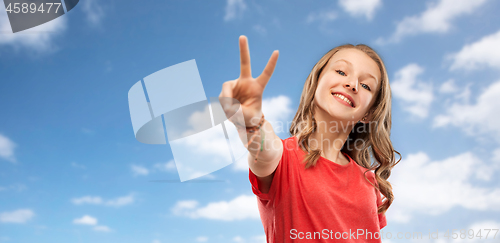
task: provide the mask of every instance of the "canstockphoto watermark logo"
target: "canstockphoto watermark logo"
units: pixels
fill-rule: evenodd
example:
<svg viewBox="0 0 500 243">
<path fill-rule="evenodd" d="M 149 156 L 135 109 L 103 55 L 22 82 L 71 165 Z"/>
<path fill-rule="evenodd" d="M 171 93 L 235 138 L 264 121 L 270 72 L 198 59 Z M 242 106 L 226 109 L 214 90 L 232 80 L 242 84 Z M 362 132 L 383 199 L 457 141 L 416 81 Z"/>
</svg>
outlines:
<svg viewBox="0 0 500 243">
<path fill-rule="evenodd" d="M 200 177 L 213 172 L 241 159 L 246 159 L 247 150 L 244 146 L 235 127 L 227 118 L 244 125 L 242 109 L 237 100 L 230 98 L 211 97 L 207 100 L 195 60 L 188 61 L 165 68 L 150 75 L 133 85 L 128 94 L 129 108 L 135 136 L 138 141 L 147 144 L 166 144 L 167 136 L 181 182 Z"/>
<path fill-rule="evenodd" d="M 5 9 L 7 13 L 13 33 L 25 30 L 42 24 L 48 22 L 65 14 L 63 3 L 64 4 L 67 12 L 73 9 L 78 4 L 79 0 L 39 0 L 4 0 Z"/>
</svg>

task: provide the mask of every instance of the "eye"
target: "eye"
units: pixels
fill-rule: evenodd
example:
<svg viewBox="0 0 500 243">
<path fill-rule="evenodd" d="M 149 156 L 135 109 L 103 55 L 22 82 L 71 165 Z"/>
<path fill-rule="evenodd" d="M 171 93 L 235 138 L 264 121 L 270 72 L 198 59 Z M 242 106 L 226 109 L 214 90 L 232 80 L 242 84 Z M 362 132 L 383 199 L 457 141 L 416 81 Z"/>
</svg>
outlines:
<svg viewBox="0 0 500 243">
<path fill-rule="evenodd" d="M 364 84 L 361 84 L 363 87 L 364 88 L 370 91 L 371 91 L 371 89 L 368 85 Z"/>
<path fill-rule="evenodd" d="M 339 70 L 336 70 L 336 72 L 343 76 L 347 76 L 346 75 L 343 71 Z"/>
</svg>

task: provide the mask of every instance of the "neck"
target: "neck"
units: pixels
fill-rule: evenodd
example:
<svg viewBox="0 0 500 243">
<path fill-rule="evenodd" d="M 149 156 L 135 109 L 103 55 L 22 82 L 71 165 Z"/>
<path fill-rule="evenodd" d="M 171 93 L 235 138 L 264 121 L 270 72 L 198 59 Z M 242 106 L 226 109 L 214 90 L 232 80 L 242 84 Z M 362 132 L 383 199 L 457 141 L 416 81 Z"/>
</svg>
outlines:
<svg viewBox="0 0 500 243">
<path fill-rule="evenodd" d="M 347 121 L 333 120 L 330 116 L 321 114 L 323 112 L 316 112 L 315 118 L 317 125 L 317 129 L 311 136 L 309 140 L 309 146 L 313 149 L 321 149 L 321 156 L 335 162 L 342 156 L 340 152 L 348 137 L 354 125 L 353 121 Z"/>
</svg>

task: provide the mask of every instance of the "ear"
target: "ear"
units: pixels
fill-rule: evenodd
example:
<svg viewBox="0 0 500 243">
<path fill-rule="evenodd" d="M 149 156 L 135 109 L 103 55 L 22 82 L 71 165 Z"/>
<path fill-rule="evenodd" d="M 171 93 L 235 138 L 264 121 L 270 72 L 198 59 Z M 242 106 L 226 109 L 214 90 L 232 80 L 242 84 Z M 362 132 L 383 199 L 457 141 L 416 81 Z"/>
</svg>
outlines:
<svg viewBox="0 0 500 243">
<path fill-rule="evenodd" d="M 373 118 L 373 113 L 372 111 L 368 111 L 363 118 L 359 121 L 366 124 L 368 124 Z"/>
</svg>

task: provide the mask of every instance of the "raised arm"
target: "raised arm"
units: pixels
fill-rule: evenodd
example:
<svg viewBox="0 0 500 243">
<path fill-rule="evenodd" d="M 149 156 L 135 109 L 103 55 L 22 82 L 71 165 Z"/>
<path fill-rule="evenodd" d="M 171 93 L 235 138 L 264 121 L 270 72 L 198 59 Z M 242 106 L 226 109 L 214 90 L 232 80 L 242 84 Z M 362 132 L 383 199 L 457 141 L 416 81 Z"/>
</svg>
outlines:
<svg viewBox="0 0 500 243">
<path fill-rule="evenodd" d="M 274 51 L 261 75 L 253 79 L 251 72 L 250 57 L 247 39 L 245 36 L 240 36 L 239 41 L 241 69 L 240 77 L 235 80 L 225 82 L 222 86 L 222 90 L 219 96 L 220 98 L 225 97 L 233 98 L 237 100 L 241 103 L 245 124 L 244 126 L 250 127 L 258 124 L 262 116 L 262 98 L 264 90 L 274 71 L 279 54 L 279 51 Z M 268 192 L 274 172 L 277 167 L 283 152 L 283 146 L 281 140 L 275 133 L 270 123 L 265 120 L 260 130 L 255 137 L 252 142 L 248 145 L 249 155 L 248 161 L 250 169 L 258 178 L 260 190 L 264 193 Z M 245 145 L 249 143 L 252 134 L 246 134 L 246 129 L 239 129 L 240 138 Z M 221 101 L 227 114 L 232 109 L 236 108 L 230 104 L 225 104 Z M 257 161 L 254 162 L 257 151 L 259 151 Z M 265 145 L 261 149 L 261 144 Z"/>
</svg>

